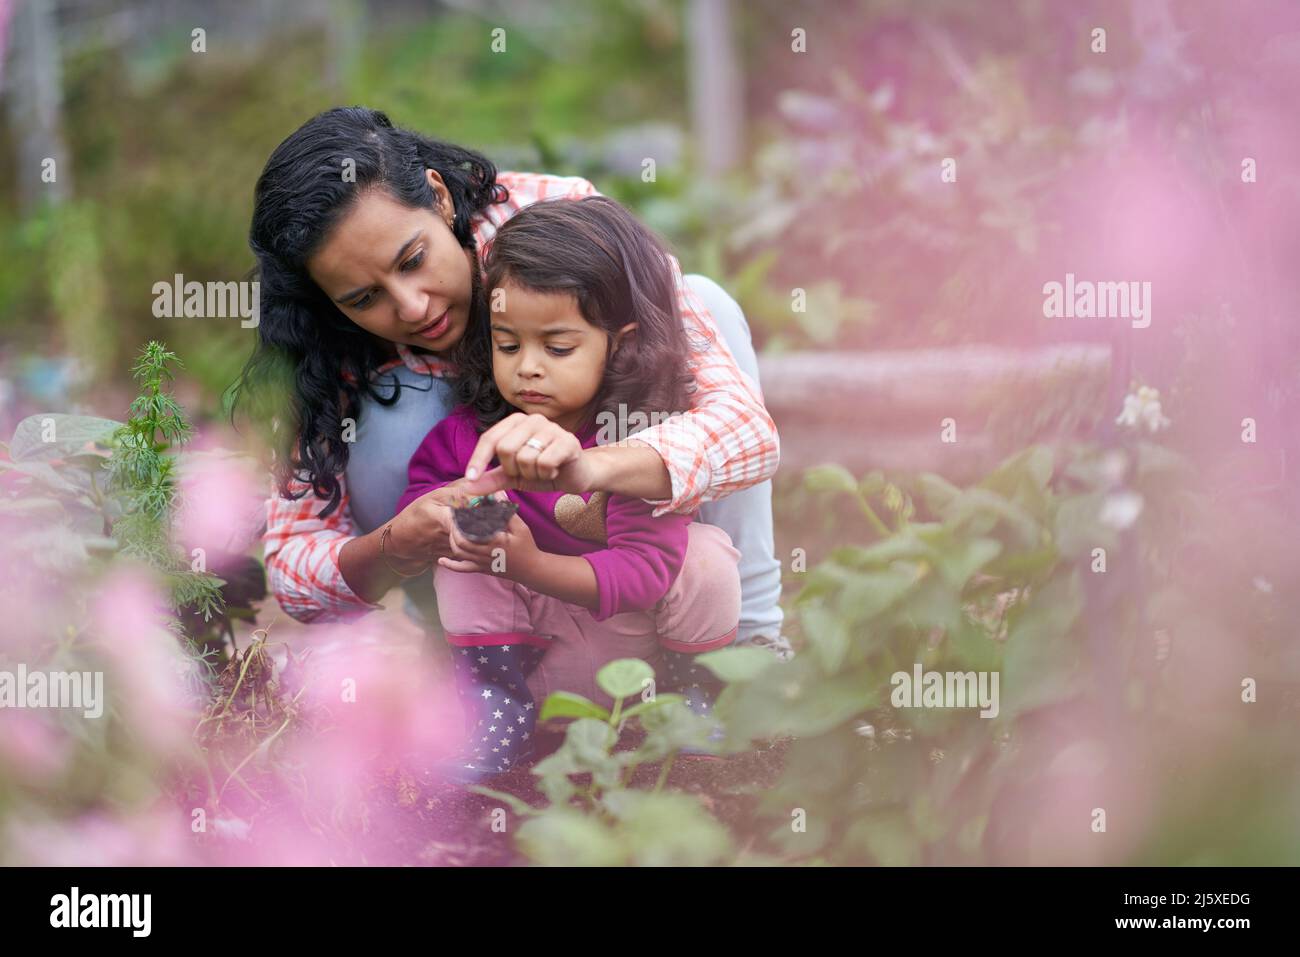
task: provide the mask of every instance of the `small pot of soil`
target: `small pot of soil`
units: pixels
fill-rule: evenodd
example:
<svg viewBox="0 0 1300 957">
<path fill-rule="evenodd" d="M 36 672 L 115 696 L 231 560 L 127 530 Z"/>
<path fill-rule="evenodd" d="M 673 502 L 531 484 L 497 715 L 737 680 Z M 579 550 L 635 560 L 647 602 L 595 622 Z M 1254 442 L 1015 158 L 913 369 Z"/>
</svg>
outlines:
<svg viewBox="0 0 1300 957">
<path fill-rule="evenodd" d="M 499 533 L 504 531 L 510 519 L 517 511 L 519 506 L 512 501 L 484 496 L 477 496 L 470 499 L 467 506 L 453 508 L 454 521 L 459 532 L 470 541 L 480 544 L 486 543 Z"/>
</svg>

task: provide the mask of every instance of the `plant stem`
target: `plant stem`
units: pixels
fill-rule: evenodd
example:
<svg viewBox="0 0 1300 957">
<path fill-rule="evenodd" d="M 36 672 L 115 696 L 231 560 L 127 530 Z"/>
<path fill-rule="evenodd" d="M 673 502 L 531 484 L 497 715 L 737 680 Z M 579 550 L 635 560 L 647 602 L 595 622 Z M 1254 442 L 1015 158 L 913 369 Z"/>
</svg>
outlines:
<svg viewBox="0 0 1300 957">
<path fill-rule="evenodd" d="M 875 530 L 883 537 L 888 537 L 893 534 L 872 508 L 867 498 L 858 492 L 857 498 L 861 509 L 864 515 Z"/>
</svg>

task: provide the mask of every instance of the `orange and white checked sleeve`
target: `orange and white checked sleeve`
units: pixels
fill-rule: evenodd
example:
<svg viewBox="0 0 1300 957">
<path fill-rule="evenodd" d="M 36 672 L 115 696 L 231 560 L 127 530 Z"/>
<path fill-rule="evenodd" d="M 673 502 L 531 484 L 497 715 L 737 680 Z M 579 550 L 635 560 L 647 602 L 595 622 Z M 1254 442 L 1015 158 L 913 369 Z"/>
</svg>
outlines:
<svg viewBox="0 0 1300 957">
<path fill-rule="evenodd" d="M 655 516 L 670 512 L 692 512 L 704 504 L 771 478 L 779 465 L 779 440 L 777 429 L 755 386 L 740 370 L 706 308 L 684 282 L 676 257 L 670 257 L 678 303 L 691 351 L 689 365 L 697 383 L 691 410 L 629 436 L 629 440 L 644 443 L 659 452 L 670 474 L 672 498 L 652 501 Z"/>
<path fill-rule="evenodd" d="M 327 501 L 313 494 L 308 483 L 295 481 L 290 485 L 291 491 L 305 490 L 303 497 L 297 500 L 282 497 L 275 488 L 267 504 L 267 527 L 264 537 L 264 559 L 270 590 L 286 613 L 304 623 L 348 621 L 384 606 L 366 601 L 354 593 L 341 574 L 338 557 L 341 548 L 357 534 L 350 515 L 349 501 L 345 485 L 338 508 L 325 518 L 317 517 Z"/>
</svg>

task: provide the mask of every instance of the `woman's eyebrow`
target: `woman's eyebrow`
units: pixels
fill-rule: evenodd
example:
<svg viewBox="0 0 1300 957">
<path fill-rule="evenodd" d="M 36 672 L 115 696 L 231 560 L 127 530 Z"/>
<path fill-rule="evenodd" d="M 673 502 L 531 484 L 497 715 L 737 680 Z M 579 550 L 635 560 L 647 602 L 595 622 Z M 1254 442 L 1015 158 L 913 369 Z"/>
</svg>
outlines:
<svg viewBox="0 0 1300 957">
<path fill-rule="evenodd" d="M 421 236 L 423 230 L 418 230 L 400 248 L 390 264 L 390 269 L 396 268 L 398 264 L 405 256 L 409 249 Z M 366 286 L 355 289 L 334 299 L 336 303 L 343 304 L 367 291 L 370 287 Z"/>
</svg>

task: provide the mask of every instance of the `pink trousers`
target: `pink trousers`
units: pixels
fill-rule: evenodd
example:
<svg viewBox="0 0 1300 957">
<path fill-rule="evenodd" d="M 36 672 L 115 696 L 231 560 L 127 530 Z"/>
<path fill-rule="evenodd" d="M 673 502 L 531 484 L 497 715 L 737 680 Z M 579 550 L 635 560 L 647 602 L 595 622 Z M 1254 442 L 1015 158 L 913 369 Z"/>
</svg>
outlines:
<svg viewBox="0 0 1300 957">
<path fill-rule="evenodd" d="M 642 658 L 654 665 L 660 647 L 686 653 L 701 653 L 726 646 L 735 639 L 740 612 L 739 554 L 725 532 L 715 526 L 694 522 L 688 526 L 689 539 L 682 570 L 662 600 L 650 611 L 621 613 L 596 623 L 589 610 L 528 589 L 510 580 L 484 573 L 461 573 L 437 567 L 434 578 L 440 620 L 452 646 L 517 643 L 545 645 L 544 658 L 527 679 L 529 689 L 539 704 L 553 691 L 575 692 L 609 707 L 613 702 L 596 687 L 595 674 L 606 662 L 621 658 Z"/>
</svg>

